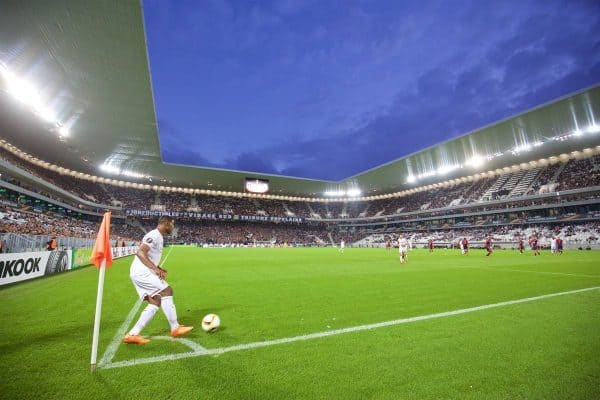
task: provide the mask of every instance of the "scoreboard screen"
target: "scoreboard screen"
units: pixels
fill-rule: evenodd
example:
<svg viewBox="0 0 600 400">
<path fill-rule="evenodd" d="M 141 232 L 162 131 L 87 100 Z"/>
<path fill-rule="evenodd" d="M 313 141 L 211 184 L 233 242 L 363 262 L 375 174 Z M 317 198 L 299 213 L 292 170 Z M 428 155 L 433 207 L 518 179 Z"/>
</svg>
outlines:
<svg viewBox="0 0 600 400">
<path fill-rule="evenodd" d="M 263 194 L 269 192 L 269 180 L 253 178 L 246 178 L 244 188 L 246 192 Z"/>
</svg>

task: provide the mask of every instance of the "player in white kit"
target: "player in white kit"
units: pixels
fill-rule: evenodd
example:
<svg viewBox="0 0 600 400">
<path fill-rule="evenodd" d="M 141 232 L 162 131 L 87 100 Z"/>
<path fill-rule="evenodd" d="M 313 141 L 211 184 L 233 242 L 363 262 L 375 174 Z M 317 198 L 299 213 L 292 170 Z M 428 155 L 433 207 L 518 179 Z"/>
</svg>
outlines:
<svg viewBox="0 0 600 400">
<path fill-rule="evenodd" d="M 135 288 L 141 299 L 149 303 L 141 313 L 138 321 L 123 339 L 124 343 L 144 345 L 150 341 L 140 335 L 141 330 L 151 321 L 158 309 L 162 309 L 170 325 L 171 336 L 176 337 L 182 336 L 190 332 L 194 327 L 179 325 L 175 306 L 173 300 L 173 290 L 165 280 L 167 272 L 159 266 L 163 248 L 163 235 L 171 233 L 174 227 L 174 218 L 164 216 L 159 219 L 157 228 L 147 233 L 144 237 L 130 268 L 130 277 Z"/>
<path fill-rule="evenodd" d="M 345 241 L 343 240 L 341 240 L 340 245 L 339 251 L 343 253 L 345 248 Z"/>
<path fill-rule="evenodd" d="M 408 242 L 404 235 L 400 235 L 399 240 L 398 238 L 398 243 L 400 258 L 400 262 L 403 263 L 407 261 Z"/>
</svg>

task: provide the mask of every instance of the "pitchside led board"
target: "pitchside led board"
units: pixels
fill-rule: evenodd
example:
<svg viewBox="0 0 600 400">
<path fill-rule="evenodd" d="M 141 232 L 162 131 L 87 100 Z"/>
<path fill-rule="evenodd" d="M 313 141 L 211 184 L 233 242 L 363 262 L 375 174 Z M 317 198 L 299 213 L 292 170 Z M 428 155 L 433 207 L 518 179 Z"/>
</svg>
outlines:
<svg viewBox="0 0 600 400">
<path fill-rule="evenodd" d="M 264 179 L 252 178 L 245 178 L 244 187 L 245 192 L 251 193 L 264 194 L 269 191 L 269 180 Z"/>
</svg>

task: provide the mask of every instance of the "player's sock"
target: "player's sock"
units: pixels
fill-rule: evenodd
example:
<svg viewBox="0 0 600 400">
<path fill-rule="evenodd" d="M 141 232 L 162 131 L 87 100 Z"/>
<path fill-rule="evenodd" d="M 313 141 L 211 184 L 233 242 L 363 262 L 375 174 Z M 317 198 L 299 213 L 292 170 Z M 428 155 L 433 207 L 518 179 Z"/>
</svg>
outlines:
<svg viewBox="0 0 600 400">
<path fill-rule="evenodd" d="M 175 330 L 179 325 L 177 318 L 176 308 L 173 301 L 173 296 L 162 297 L 161 303 L 161 307 L 171 327 L 171 331 Z"/>
<path fill-rule="evenodd" d="M 141 331 L 152 319 L 157 311 L 159 307 L 152 304 L 148 304 L 141 314 L 137 322 L 134 326 L 129 332 L 128 334 L 134 336 L 139 335 Z"/>
</svg>

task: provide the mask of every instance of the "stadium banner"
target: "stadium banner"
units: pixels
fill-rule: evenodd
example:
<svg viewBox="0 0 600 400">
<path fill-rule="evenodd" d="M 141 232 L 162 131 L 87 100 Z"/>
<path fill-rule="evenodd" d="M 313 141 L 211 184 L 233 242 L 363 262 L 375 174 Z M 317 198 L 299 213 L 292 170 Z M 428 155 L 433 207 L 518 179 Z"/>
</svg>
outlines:
<svg viewBox="0 0 600 400">
<path fill-rule="evenodd" d="M 137 246 L 130 246 L 126 247 L 111 247 L 113 259 L 124 257 L 135 254 L 137 252 L 138 248 Z"/>
<path fill-rule="evenodd" d="M 72 250 L 60 250 L 58 251 L 48 251 L 36 252 L 18 253 L 0 254 L 0 286 L 31 279 L 59 272 L 70 270 L 72 262 Z"/>
<path fill-rule="evenodd" d="M 267 222 L 300 223 L 304 222 L 304 218 L 294 217 L 282 217 L 272 216 L 250 215 L 238 215 L 214 213 L 187 212 L 152 210 L 144 210 L 126 209 L 125 211 L 126 215 L 133 216 L 153 217 L 166 216 L 188 218 L 212 220 L 250 221 Z"/>
<path fill-rule="evenodd" d="M 92 252 L 92 249 L 86 249 L 79 249 L 73 250 L 73 259 L 71 269 L 75 269 L 90 265 L 92 264 L 90 260 Z M 111 247 L 113 259 L 124 257 L 135 254 L 139 248 L 136 246 L 130 246 L 126 247 Z"/>
<path fill-rule="evenodd" d="M 92 249 L 83 248 L 81 249 L 77 249 L 73 250 L 72 264 L 71 269 L 76 269 L 82 267 L 87 266 L 91 264 L 90 259 L 92 253 Z"/>
</svg>

